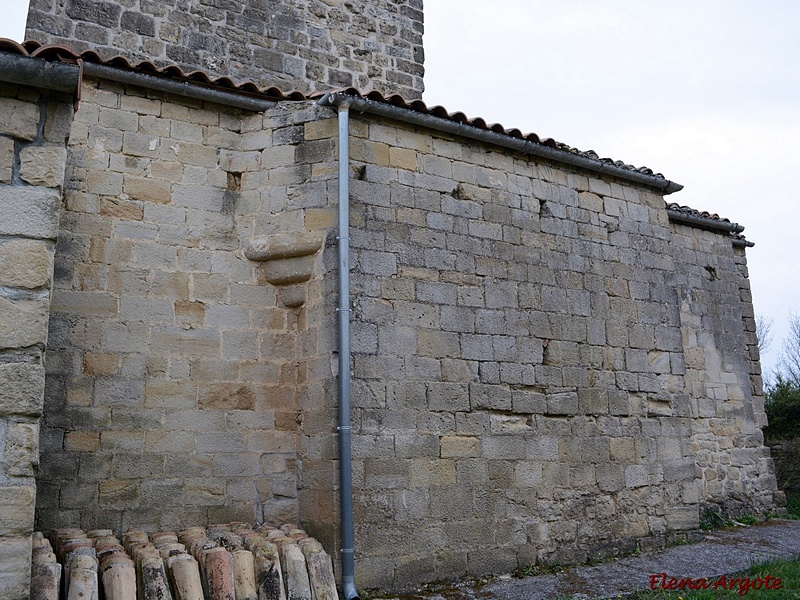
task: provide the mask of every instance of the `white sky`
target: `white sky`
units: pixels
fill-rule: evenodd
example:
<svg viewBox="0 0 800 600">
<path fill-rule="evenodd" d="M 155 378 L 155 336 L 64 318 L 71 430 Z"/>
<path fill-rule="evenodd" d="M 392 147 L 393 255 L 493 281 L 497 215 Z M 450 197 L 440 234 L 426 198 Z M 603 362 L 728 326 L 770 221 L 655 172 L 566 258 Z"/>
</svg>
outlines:
<svg viewBox="0 0 800 600">
<path fill-rule="evenodd" d="M 780 342 L 788 331 L 788 312 L 800 312 L 800 268 L 795 243 L 800 214 L 796 181 L 800 168 L 800 3 L 787 0 L 605 0 L 425 0 L 425 102 L 547 137 L 637 166 L 645 165 L 686 187 L 668 199 L 717 214 L 747 226 L 744 234 L 757 245 L 747 251 L 756 311 L 774 320 L 772 349 L 763 359 L 765 373 L 773 369 L 780 351 Z M 0 37 L 23 39 L 27 0 L 0 0 Z"/>
</svg>

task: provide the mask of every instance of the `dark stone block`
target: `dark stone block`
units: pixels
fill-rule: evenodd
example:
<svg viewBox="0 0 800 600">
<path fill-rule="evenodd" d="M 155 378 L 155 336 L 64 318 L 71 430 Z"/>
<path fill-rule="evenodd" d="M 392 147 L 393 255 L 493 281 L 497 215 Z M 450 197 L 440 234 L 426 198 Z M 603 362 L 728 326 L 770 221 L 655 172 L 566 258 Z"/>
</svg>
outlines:
<svg viewBox="0 0 800 600">
<path fill-rule="evenodd" d="M 166 50 L 167 58 L 178 63 L 182 63 L 188 65 L 200 65 L 200 57 L 198 53 L 183 46 L 168 45 Z"/>
<path fill-rule="evenodd" d="M 205 50 L 219 57 L 226 55 L 226 45 L 225 41 L 215 36 L 193 32 L 189 32 L 187 47 L 194 50 Z"/>
<path fill-rule="evenodd" d="M 263 35 L 265 31 L 265 24 L 263 20 L 251 18 L 241 15 L 236 15 L 228 14 L 226 20 L 226 21 L 230 26 L 252 33 Z"/>
<path fill-rule="evenodd" d="M 107 2 L 99 2 L 88 0 L 69 0 L 66 11 L 68 16 L 74 19 L 95 23 L 106 27 L 115 28 L 119 26 L 122 9 L 120 5 Z"/>
<path fill-rule="evenodd" d="M 128 11 L 121 16 L 121 25 L 122 29 L 140 34 L 140 35 L 151 36 L 155 36 L 155 22 L 153 17 L 136 12 Z"/>
<path fill-rule="evenodd" d="M 283 66 L 283 58 L 281 54 L 265 49 L 256 49 L 254 53 L 254 62 L 255 66 L 263 69 L 280 72 Z"/>
<path fill-rule="evenodd" d="M 107 44 L 109 41 L 109 31 L 107 28 L 84 22 L 76 23 L 75 32 L 75 36 L 80 39 L 97 44 Z"/>
<path fill-rule="evenodd" d="M 330 69 L 328 71 L 327 83 L 335 87 L 347 87 L 353 85 L 353 77 L 352 73 Z"/>
<path fill-rule="evenodd" d="M 70 37 L 72 32 L 73 22 L 69 19 L 62 17 L 47 14 L 32 10 L 28 16 L 26 31 L 26 38 L 30 38 L 35 39 L 40 37 L 36 32 L 42 32 L 58 36 Z"/>
</svg>

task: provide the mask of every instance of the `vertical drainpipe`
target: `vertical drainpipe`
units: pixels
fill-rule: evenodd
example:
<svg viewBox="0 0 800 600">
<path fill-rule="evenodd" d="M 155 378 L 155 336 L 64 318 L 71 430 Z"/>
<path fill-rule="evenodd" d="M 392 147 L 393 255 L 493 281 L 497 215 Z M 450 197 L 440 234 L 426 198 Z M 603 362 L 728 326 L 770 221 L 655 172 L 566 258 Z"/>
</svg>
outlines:
<svg viewBox="0 0 800 600">
<path fill-rule="evenodd" d="M 349 235 L 349 104 L 345 102 L 338 106 L 338 249 L 339 253 L 338 276 L 338 301 L 337 314 L 338 318 L 339 390 L 339 417 L 338 421 L 339 445 L 340 496 L 342 588 L 345 600 L 359 600 L 354 581 L 354 547 L 351 457 L 350 392 L 350 298 Z"/>
</svg>

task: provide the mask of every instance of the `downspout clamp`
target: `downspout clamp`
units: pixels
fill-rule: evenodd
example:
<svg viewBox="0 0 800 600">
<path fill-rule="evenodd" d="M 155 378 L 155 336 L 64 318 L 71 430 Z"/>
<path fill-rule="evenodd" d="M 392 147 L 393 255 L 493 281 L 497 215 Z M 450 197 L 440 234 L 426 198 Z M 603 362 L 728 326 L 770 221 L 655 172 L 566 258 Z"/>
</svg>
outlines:
<svg viewBox="0 0 800 600">
<path fill-rule="evenodd" d="M 350 292 L 349 235 L 349 102 L 337 103 L 338 114 L 338 298 L 337 315 L 338 319 L 339 407 L 338 419 L 339 449 L 341 549 L 342 578 L 341 585 L 345 600 L 360 600 L 355 585 L 354 564 L 353 502 L 352 495 L 350 401 Z M 331 106 L 330 95 L 326 94 L 318 103 L 323 106 Z"/>
</svg>

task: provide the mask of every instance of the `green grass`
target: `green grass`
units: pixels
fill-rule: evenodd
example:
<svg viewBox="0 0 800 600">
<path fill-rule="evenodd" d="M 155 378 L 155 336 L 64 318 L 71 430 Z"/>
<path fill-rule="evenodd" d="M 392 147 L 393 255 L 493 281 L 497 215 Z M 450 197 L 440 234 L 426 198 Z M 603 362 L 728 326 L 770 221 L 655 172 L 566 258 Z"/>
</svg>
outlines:
<svg viewBox="0 0 800 600">
<path fill-rule="evenodd" d="M 734 578 L 742 579 L 749 578 L 751 582 L 771 576 L 774 583 L 776 578 L 781 579 L 781 589 L 748 589 L 743 593 L 738 583 L 734 584 L 732 589 L 723 589 L 721 585 L 714 590 L 712 586 L 720 580 L 716 578 L 709 578 L 712 588 L 698 591 L 682 590 L 668 591 L 660 590 L 656 591 L 638 592 L 625 597 L 629 599 L 640 600 L 707 600 L 742 598 L 762 598 L 766 600 L 797 600 L 800 596 L 800 560 L 789 561 L 775 560 L 761 565 L 755 566 L 743 573 L 725 577 L 725 582 L 729 587 Z"/>
</svg>

